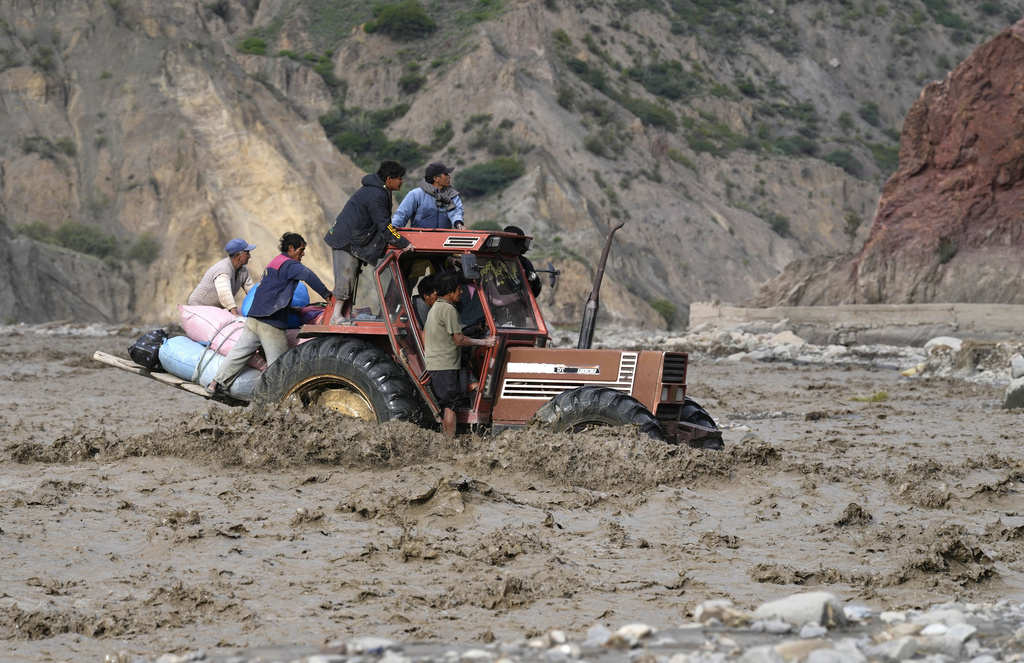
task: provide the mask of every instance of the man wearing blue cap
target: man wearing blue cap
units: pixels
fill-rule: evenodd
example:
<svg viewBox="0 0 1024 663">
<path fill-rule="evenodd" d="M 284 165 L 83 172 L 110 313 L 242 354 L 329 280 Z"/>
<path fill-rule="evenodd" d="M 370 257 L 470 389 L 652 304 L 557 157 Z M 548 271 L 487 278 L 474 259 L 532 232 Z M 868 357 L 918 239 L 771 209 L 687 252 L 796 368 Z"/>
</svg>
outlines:
<svg viewBox="0 0 1024 663">
<path fill-rule="evenodd" d="M 256 248 L 245 240 L 236 238 L 229 241 L 225 246 L 228 256 L 211 266 L 189 297 L 187 303 L 191 306 L 217 306 L 228 310 L 236 316 L 241 315 L 234 297 L 242 287 L 247 293 L 254 284 L 247 266 L 250 256 L 250 252 Z"/>
</svg>

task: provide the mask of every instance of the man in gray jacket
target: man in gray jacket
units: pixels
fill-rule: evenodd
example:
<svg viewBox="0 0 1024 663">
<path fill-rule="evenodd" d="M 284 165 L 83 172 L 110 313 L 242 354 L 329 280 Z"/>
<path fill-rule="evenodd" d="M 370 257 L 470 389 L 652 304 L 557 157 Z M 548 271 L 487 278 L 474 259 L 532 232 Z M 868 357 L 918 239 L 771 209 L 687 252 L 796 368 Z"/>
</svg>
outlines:
<svg viewBox="0 0 1024 663">
<path fill-rule="evenodd" d="M 187 303 L 191 306 L 219 306 L 238 316 L 240 312 L 235 301 L 235 296 L 242 287 L 247 293 L 254 284 L 247 266 L 250 256 L 250 252 L 256 248 L 245 240 L 236 238 L 229 241 L 224 248 L 228 256 L 211 266 L 188 298 Z"/>
<path fill-rule="evenodd" d="M 348 201 L 323 239 L 332 249 L 335 284 L 333 290 L 335 305 L 329 324 L 341 324 L 349 316 L 356 289 L 358 275 L 363 263 L 375 265 L 382 257 L 388 245 L 395 245 L 407 251 L 413 248 L 408 239 L 403 238 L 391 223 L 392 193 L 400 189 L 407 169 L 398 162 L 386 160 L 381 162 L 377 172 L 364 176 L 361 182 L 362 186 Z"/>
</svg>

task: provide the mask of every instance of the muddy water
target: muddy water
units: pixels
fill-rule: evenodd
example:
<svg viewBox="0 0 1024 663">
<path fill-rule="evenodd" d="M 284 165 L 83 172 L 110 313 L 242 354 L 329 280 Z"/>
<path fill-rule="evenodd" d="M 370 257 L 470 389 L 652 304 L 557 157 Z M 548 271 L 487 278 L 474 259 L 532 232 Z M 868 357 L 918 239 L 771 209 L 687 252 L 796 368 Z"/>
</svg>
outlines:
<svg viewBox="0 0 1024 663">
<path fill-rule="evenodd" d="M 118 650 L 146 658 L 165 652 L 214 651 L 284 644 L 318 645 L 358 635 L 456 643 L 513 639 L 559 627 L 577 636 L 596 623 L 614 627 L 636 620 L 665 628 L 685 623 L 694 607 L 707 598 L 730 598 L 744 608 L 805 589 L 828 589 L 848 601 L 880 609 L 1024 596 L 1022 457 L 1019 413 L 999 409 L 1003 390 L 958 381 L 902 379 L 896 371 L 747 363 L 693 363 L 690 392 L 726 428 L 724 452 L 671 448 L 620 430 L 567 438 L 530 430 L 489 437 L 466 435 L 454 441 L 408 424 L 369 426 L 322 412 L 236 410 L 91 361 L 95 349 L 122 355 L 134 336 L 59 337 L 25 333 L 0 336 L 0 638 L 14 660 L 60 660 L 78 655 L 93 660 Z"/>
</svg>

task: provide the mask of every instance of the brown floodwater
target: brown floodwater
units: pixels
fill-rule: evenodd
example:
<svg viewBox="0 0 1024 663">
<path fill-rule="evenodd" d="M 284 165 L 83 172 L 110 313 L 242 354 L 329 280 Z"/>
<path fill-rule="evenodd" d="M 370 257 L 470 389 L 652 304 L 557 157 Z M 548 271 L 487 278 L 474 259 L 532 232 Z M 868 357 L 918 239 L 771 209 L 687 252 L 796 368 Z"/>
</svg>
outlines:
<svg viewBox="0 0 1024 663">
<path fill-rule="evenodd" d="M 0 336 L 0 637 L 13 660 L 98 659 L 121 650 L 137 656 L 295 644 L 316 646 L 362 634 L 451 644 L 516 639 L 557 628 L 579 637 L 591 626 L 644 622 L 663 629 L 690 621 L 693 608 L 708 598 L 729 598 L 743 608 L 808 589 L 827 589 L 847 601 L 881 610 L 961 599 L 978 601 L 1021 596 L 1024 588 L 1024 506 L 1020 494 L 1024 471 L 1019 412 L 1001 410 L 1002 389 L 950 379 L 907 379 L 894 370 L 740 362 L 692 362 L 689 391 L 726 430 L 724 452 L 669 447 L 620 429 L 565 437 L 531 429 L 492 437 L 466 434 L 454 440 L 407 423 L 372 426 L 323 411 L 233 409 L 92 361 L 96 349 L 123 356 L 134 336 L 45 336 L 31 330 Z"/>
</svg>

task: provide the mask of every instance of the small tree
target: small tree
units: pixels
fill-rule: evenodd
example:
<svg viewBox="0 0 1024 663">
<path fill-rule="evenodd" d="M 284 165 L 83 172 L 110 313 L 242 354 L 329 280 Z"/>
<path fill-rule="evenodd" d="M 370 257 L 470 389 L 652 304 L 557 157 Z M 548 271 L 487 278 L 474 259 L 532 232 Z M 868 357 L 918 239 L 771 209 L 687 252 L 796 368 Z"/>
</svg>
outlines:
<svg viewBox="0 0 1024 663">
<path fill-rule="evenodd" d="M 408 41 L 426 36 L 437 29 L 437 24 L 429 15 L 418 0 L 404 0 L 398 4 L 381 6 L 377 11 L 375 21 L 365 27 L 367 32 L 379 32 L 397 41 Z"/>
<path fill-rule="evenodd" d="M 499 191 L 525 173 L 525 166 L 520 162 L 512 158 L 502 157 L 486 163 L 473 165 L 463 171 L 458 180 L 458 190 L 467 197 L 482 196 Z"/>
</svg>

